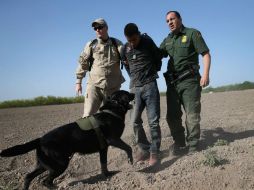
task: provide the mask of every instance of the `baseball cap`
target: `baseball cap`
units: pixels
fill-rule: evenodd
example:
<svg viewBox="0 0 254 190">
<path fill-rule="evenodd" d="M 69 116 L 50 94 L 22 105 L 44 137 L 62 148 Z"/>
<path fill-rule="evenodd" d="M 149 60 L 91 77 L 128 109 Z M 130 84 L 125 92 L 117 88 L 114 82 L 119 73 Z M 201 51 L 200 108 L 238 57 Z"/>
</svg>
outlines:
<svg viewBox="0 0 254 190">
<path fill-rule="evenodd" d="M 107 26 L 107 22 L 102 18 L 99 18 L 97 19 L 92 22 L 92 27 L 93 27 L 97 24 L 105 26 Z"/>
</svg>

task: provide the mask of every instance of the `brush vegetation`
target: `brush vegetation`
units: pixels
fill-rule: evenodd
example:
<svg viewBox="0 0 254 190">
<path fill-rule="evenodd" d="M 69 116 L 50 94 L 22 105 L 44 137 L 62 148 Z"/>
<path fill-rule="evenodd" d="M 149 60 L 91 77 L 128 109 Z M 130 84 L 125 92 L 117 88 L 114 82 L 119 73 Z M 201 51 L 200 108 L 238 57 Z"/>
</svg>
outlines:
<svg viewBox="0 0 254 190">
<path fill-rule="evenodd" d="M 209 149 L 204 153 L 204 157 L 206 158 L 203 159 L 201 163 L 206 166 L 213 167 L 215 167 L 223 164 L 222 160 L 223 161 L 219 156 L 218 156 L 216 151 Z"/>
<path fill-rule="evenodd" d="M 40 96 L 33 99 L 10 100 L 6 101 L 0 102 L 0 109 L 3 108 L 22 107 L 36 106 L 49 105 L 67 104 L 76 103 L 80 103 L 84 101 L 84 100 L 83 96 L 73 97 L 61 97 L 49 96 L 43 97 L 45 96 Z M 234 91 L 239 90 L 254 89 L 254 82 L 245 81 L 245 82 L 239 84 L 229 85 L 213 88 L 214 87 L 209 87 L 205 89 L 202 90 L 203 93 L 215 92 Z M 162 96 L 166 96 L 166 92 L 161 92 L 160 95 Z"/>
<path fill-rule="evenodd" d="M 229 85 L 222 86 L 214 88 L 213 87 L 209 87 L 202 90 L 203 93 L 216 92 L 234 91 L 237 91 L 250 89 L 254 89 L 254 82 L 245 81 L 245 82 L 237 84 Z"/>
<path fill-rule="evenodd" d="M 219 157 L 217 151 L 213 150 L 209 147 L 206 151 L 205 149 L 204 155 L 203 153 L 204 157 L 204 158 L 200 163 L 203 165 L 211 167 L 215 167 L 230 163 L 230 161 L 226 159 L 221 159 L 223 158 Z"/>
<path fill-rule="evenodd" d="M 76 103 L 80 103 L 84 101 L 84 100 L 83 96 L 71 97 L 59 97 L 51 96 L 43 97 L 45 96 L 40 96 L 33 99 L 16 100 L 12 100 L 8 101 L 0 102 L 0 108 L 4 108 L 23 107 L 35 106 L 50 105 L 67 104 Z"/>
<path fill-rule="evenodd" d="M 222 139 L 218 139 L 217 142 L 214 143 L 214 146 L 224 146 L 229 144 L 230 143 L 226 140 Z"/>
</svg>

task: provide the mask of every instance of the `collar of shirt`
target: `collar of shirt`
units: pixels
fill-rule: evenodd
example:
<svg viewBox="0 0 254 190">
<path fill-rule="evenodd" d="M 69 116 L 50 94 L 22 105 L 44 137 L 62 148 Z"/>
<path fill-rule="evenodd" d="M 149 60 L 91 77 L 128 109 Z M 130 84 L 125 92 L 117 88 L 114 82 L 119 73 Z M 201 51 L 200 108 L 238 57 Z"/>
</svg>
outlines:
<svg viewBox="0 0 254 190">
<path fill-rule="evenodd" d="M 182 25 L 178 34 L 175 34 L 171 32 L 169 35 L 170 38 L 173 38 L 175 36 L 179 36 L 183 34 L 186 34 L 186 27 L 183 25 Z"/>
<path fill-rule="evenodd" d="M 111 41 L 109 39 L 111 38 L 109 38 L 105 41 L 99 38 L 97 38 L 99 44 L 107 44 Z"/>
<path fill-rule="evenodd" d="M 139 43 L 136 47 L 132 47 L 129 42 L 127 42 L 128 46 L 132 49 L 130 50 L 133 50 L 141 48 L 144 42 L 144 38 L 141 34 L 140 36 L 140 40 Z"/>
</svg>

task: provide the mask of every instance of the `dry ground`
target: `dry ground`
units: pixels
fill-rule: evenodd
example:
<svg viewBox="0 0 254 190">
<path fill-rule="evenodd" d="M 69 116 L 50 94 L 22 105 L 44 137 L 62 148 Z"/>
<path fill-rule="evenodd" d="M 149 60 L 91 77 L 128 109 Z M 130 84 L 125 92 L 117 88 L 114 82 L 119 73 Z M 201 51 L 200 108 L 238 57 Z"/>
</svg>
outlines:
<svg viewBox="0 0 254 190">
<path fill-rule="evenodd" d="M 155 168 L 150 168 L 146 164 L 135 164 L 132 166 L 127 163 L 127 158 L 123 151 L 115 148 L 110 148 L 108 156 L 108 166 L 110 170 L 116 171 L 116 174 L 110 178 L 105 178 L 100 175 L 100 168 L 98 154 L 87 155 L 83 156 L 75 154 L 68 168 L 62 176 L 55 181 L 59 189 L 71 189 L 75 190 L 94 189 L 173 189 L 181 190 L 192 189 L 194 190 L 201 189 L 209 190 L 220 189 L 236 190 L 239 189 L 254 189 L 254 90 L 241 91 L 205 94 L 202 95 L 202 119 L 201 123 L 202 133 L 201 143 L 202 151 L 190 156 L 174 157 L 170 156 L 168 151 L 169 147 L 172 143 L 172 139 L 168 128 L 165 119 L 166 110 L 165 97 L 161 97 L 161 119 L 160 123 L 162 130 L 162 158 L 161 165 Z M 38 107 L 3 109 L 0 110 L 0 149 L 28 141 L 42 135 L 53 128 L 75 120 L 81 115 L 83 104 L 72 104 L 70 105 L 46 106 Z M 27 172 L 32 170 L 35 163 L 34 151 L 25 155 L 9 158 L 0 158 L 0 189 L 8 190 L 21 188 L 24 176 Z M 126 118 L 126 126 L 122 139 L 132 146 L 135 154 L 136 148 L 133 141 L 133 134 L 128 115 Z M 210 150 L 215 151 L 217 155 L 221 160 L 219 166 L 213 167 L 204 165 L 205 156 Z M 40 176 L 33 181 L 30 189 L 37 189 L 42 190 L 46 189 L 40 184 L 44 176 Z M 220 139 L 226 140 L 230 144 L 221 146 L 213 146 Z M 146 119 L 146 115 L 144 113 L 144 127 L 148 130 Z"/>
</svg>

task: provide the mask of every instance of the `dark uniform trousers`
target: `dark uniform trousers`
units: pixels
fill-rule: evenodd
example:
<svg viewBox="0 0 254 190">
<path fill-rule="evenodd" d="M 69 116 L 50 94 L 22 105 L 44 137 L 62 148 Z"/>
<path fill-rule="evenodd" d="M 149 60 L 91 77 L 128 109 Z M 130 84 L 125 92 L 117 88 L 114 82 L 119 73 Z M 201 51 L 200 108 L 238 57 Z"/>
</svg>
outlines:
<svg viewBox="0 0 254 190">
<path fill-rule="evenodd" d="M 178 82 L 173 85 L 171 84 L 167 84 L 167 116 L 166 116 L 168 124 L 170 128 L 171 134 L 176 144 L 183 146 L 185 145 L 185 130 L 182 124 L 182 117 L 183 113 L 181 109 L 182 104 L 185 111 L 186 115 L 185 125 L 186 123 L 186 140 L 189 146 L 197 146 L 200 136 L 200 120 L 201 105 L 200 101 L 201 97 L 201 92 L 202 88 L 200 86 L 200 76 L 194 76 L 194 77 L 186 79 L 182 81 Z"/>
</svg>

